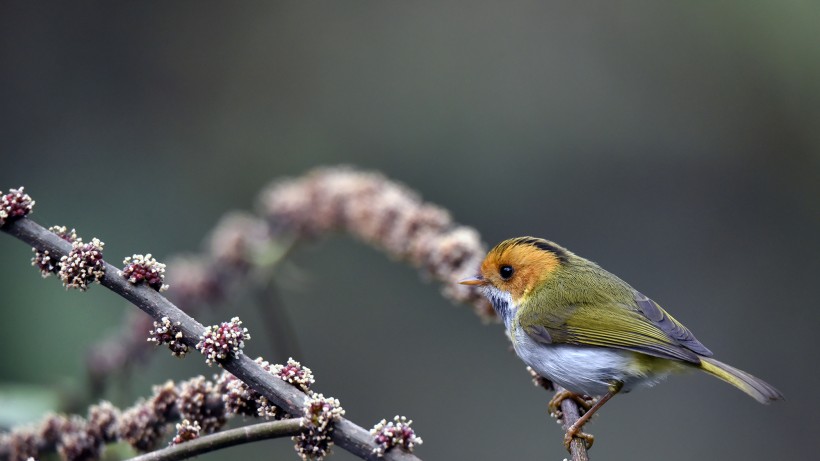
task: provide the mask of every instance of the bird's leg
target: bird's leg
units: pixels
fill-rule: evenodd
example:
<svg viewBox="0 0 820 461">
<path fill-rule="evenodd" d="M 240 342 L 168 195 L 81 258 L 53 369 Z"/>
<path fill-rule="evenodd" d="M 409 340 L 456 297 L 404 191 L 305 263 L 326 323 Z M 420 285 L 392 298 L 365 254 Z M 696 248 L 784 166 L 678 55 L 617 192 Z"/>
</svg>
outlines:
<svg viewBox="0 0 820 461">
<path fill-rule="evenodd" d="M 621 390 L 623 386 L 623 382 L 619 381 L 614 381 L 610 384 L 608 392 L 589 409 L 589 410 L 567 429 L 564 439 L 564 444 L 568 451 L 573 437 L 578 437 L 583 439 L 588 448 L 590 448 L 594 439 L 588 434 L 580 432 L 585 423 L 610 399 Z"/>
</svg>

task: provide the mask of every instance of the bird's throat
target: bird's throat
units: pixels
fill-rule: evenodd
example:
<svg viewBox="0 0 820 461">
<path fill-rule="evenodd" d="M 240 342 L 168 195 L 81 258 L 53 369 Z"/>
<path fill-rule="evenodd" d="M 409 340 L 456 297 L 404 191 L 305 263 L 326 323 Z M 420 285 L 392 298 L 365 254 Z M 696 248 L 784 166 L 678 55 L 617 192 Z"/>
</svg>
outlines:
<svg viewBox="0 0 820 461">
<path fill-rule="evenodd" d="M 485 288 L 485 295 L 491 302 L 498 316 L 503 320 L 505 327 L 509 330 L 510 325 L 514 316 L 515 310 L 510 293 L 499 290 L 496 288 L 492 286 Z"/>
</svg>

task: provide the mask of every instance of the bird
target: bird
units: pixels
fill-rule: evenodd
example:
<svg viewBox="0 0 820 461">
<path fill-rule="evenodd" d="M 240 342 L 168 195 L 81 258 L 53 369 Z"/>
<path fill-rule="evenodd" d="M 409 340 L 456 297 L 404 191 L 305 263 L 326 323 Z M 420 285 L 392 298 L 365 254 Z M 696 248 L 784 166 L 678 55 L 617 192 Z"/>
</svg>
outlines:
<svg viewBox="0 0 820 461">
<path fill-rule="evenodd" d="M 683 325 L 652 300 L 597 264 L 549 240 L 526 236 L 502 241 L 489 251 L 480 266 L 478 273 L 458 282 L 479 288 L 488 299 L 505 326 L 506 332 L 518 357 L 541 376 L 565 388 L 550 401 L 549 408 L 558 414 L 562 400 L 571 398 L 583 404 L 587 411 L 565 431 L 564 444 L 568 450 L 573 437 L 580 437 L 589 448 L 594 438 L 581 430 L 590 417 L 616 394 L 654 385 L 670 374 L 694 369 L 703 371 L 734 386 L 762 403 L 784 399 L 783 394 L 770 384 L 750 374 L 712 358 L 713 354 Z M 593 397 L 599 397 L 593 406 L 588 403 Z"/>
</svg>

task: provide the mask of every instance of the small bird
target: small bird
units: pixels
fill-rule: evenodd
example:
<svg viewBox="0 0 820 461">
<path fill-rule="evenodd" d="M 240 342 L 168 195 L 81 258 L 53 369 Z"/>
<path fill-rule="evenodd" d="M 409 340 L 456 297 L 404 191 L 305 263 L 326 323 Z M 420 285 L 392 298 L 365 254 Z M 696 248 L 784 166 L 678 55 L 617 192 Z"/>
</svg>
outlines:
<svg viewBox="0 0 820 461">
<path fill-rule="evenodd" d="M 573 437 L 580 437 L 590 446 L 593 436 L 580 432 L 583 426 L 595 412 L 615 394 L 655 384 L 672 372 L 699 369 L 733 385 L 762 403 L 783 399 L 783 395 L 771 385 L 745 372 L 711 358 L 712 352 L 699 342 L 691 332 L 656 303 L 598 265 L 550 241 L 532 237 L 518 237 L 501 242 L 486 255 L 476 276 L 465 279 L 459 283 L 480 287 L 504 323 L 517 355 L 538 374 L 565 388 L 568 392 L 557 394 L 550 403 L 550 409 L 557 412 L 563 399 L 572 398 L 582 403 L 588 400 L 583 396 L 601 396 L 566 433 L 563 444 L 568 448 Z"/>
</svg>

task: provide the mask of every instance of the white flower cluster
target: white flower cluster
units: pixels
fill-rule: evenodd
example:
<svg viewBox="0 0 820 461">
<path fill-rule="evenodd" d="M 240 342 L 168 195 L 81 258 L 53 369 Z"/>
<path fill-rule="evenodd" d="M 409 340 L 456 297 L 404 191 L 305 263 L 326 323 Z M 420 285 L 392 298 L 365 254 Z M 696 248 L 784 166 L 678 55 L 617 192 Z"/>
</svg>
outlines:
<svg viewBox="0 0 820 461">
<path fill-rule="evenodd" d="M 413 451 L 416 445 L 421 445 L 423 442 L 421 438 L 417 436 L 411 427 L 412 421 L 403 416 L 396 415 L 393 421 L 389 422 L 383 419 L 371 429 L 371 433 L 375 438 L 375 442 L 378 446 L 372 452 L 380 457 L 384 456 L 385 452 L 390 449 L 397 446 L 402 448 L 409 452 Z"/>
<path fill-rule="evenodd" d="M 220 325 L 208 326 L 195 347 L 206 357 L 206 363 L 210 366 L 228 358 L 233 355 L 237 355 L 241 354 L 244 347 L 244 341 L 249 340 L 250 336 L 247 328 L 241 327 L 242 321 L 237 317 L 233 317 L 230 322 L 224 322 Z"/>
<path fill-rule="evenodd" d="M 98 282 L 105 275 L 105 265 L 103 259 L 103 253 L 104 242 L 94 237 L 90 243 L 83 243 L 81 239 L 77 239 L 72 245 L 72 249 L 69 254 L 62 257 L 60 261 L 60 266 L 59 275 L 63 283 L 66 288 L 75 288 L 86 291 L 91 283 Z"/>
</svg>

